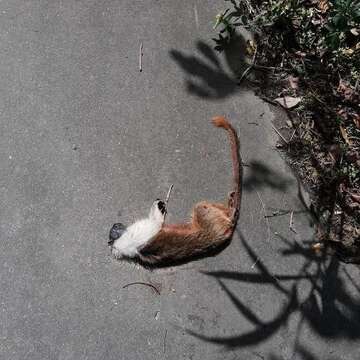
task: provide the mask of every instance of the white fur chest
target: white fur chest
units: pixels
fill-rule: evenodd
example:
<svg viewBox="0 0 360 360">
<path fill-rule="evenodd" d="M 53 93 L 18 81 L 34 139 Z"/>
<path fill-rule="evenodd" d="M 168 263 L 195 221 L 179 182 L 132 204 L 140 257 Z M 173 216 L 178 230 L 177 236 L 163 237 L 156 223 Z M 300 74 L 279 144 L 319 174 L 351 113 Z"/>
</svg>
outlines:
<svg viewBox="0 0 360 360">
<path fill-rule="evenodd" d="M 161 225 L 154 222 L 149 219 L 144 219 L 136 222 L 129 227 L 121 237 L 114 242 L 113 247 L 113 254 L 117 257 L 125 256 L 128 257 L 133 257 L 138 254 L 137 249 L 144 245 L 160 231 Z"/>
</svg>

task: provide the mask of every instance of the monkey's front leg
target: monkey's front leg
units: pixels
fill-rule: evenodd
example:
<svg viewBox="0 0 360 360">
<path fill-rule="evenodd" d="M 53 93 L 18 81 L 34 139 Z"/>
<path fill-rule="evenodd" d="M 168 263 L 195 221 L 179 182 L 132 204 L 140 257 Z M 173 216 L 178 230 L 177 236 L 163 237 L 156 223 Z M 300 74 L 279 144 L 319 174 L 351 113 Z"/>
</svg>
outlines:
<svg viewBox="0 0 360 360">
<path fill-rule="evenodd" d="M 166 211 L 166 207 L 163 201 L 157 199 L 151 206 L 148 217 L 142 219 L 135 222 L 126 229 L 119 224 L 115 224 L 110 231 L 110 235 L 109 235 L 112 254 L 117 258 L 127 257 L 128 258 L 132 258 L 138 256 L 138 250 L 142 247 L 161 231 L 164 223 Z"/>
</svg>

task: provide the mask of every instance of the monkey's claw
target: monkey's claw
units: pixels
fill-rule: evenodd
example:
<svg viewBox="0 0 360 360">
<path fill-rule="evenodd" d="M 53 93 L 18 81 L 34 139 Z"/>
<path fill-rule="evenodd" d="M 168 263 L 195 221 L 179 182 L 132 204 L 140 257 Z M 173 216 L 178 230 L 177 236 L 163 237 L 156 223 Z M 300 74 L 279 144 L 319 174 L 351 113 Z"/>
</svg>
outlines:
<svg viewBox="0 0 360 360">
<path fill-rule="evenodd" d="M 229 208 L 233 208 L 234 207 L 234 203 L 235 191 L 231 191 L 230 193 L 229 191 L 228 198 L 228 206 Z"/>
</svg>

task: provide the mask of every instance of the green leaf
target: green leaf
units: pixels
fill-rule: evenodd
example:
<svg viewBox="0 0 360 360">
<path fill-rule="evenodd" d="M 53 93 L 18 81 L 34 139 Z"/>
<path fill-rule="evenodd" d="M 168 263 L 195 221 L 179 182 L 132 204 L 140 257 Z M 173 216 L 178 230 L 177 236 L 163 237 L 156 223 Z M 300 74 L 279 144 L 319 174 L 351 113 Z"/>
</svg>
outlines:
<svg viewBox="0 0 360 360">
<path fill-rule="evenodd" d="M 246 15 L 242 15 L 240 18 L 240 21 L 245 25 L 249 24 L 248 23 L 248 19 Z"/>
</svg>

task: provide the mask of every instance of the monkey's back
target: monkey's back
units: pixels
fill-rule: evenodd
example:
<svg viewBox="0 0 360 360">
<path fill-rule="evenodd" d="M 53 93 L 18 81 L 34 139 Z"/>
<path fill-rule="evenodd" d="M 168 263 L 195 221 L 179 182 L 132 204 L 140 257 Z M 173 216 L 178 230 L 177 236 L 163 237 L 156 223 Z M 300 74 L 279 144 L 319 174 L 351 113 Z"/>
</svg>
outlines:
<svg viewBox="0 0 360 360">
<path fill-rule="evenodd" d="M 194 230 L 191 224 L 184 224 L 182 225 L 165 225 L 161 231 L 149 242 L 139 250 L 140 258 L 142 261 L 153 264 L 180 261 L 197 256 L 203 255 L 216 248 L 226 241 L 228 238 L 227 234 L 219 235 L 200 229 Z"/>
</svg>

